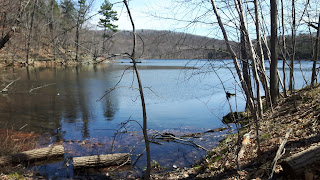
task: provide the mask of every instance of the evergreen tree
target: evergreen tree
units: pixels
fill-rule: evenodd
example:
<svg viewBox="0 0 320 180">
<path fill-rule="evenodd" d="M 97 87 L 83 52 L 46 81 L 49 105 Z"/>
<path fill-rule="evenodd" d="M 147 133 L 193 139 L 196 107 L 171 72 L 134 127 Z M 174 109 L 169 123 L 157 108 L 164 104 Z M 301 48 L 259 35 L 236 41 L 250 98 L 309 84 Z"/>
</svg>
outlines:
<svg viewBox="0 0 320 180">
<path fill-rule="evenodd" d="M 102 18 L 100 18 L 99 25 L 105 28 L 105 29 L 109 29 L 114 32 L 117 31 L 117 25 L 112 24 L 113 21 L 117 21 L 118 20 L 117 16 L 117 12 L 112 10 L 112 6 L 113 6 L 108 0 L 104 0 L 104 3 L 101 5 L 99 13 L 104 17 Z"/>
<path fill-rule="evenodd" d="M 60 5 L 61 9 L 62 18 L 61 19 L 61 25 L 64 30 L 68 30 L 71 26 L 75 24 L 75 13 L 76 15 L 74 4 L 71 0 L 63 0 Z"/>
<path fill-rule="evenodd" d="M 104 0 L 104 2 L 100 7 L 99 15 L 100 13 L 103 17 L 104 18 L 100 18 L 99 25 L 104 28 L 103 41 L 102 48 L 102 52 L 103 54 L 106 50 L 105 45 L 106 41 L 105 39 L 107 35 L 106 34 L 107 29 L 112 30 L 110 31 L 116 32 L 118 26 L 111 23 L 118 20 L 117 16 L 117 12 L 112 10 L 112 6 L 113 6 L 108 0 Z"/>
</svg>

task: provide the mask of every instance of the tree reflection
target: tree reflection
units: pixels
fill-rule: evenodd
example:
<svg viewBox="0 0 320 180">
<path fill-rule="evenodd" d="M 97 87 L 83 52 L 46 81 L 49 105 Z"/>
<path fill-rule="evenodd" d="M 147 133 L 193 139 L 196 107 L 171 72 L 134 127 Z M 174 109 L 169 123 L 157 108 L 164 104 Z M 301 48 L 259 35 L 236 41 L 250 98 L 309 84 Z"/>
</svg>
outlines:
<svg viewBox="0 0 320 180">
<path fill-rule="evenodd" d="M 118 109 L 118 105 L 117 92 L 113 92 L 102 101 L 96 102 L 101 97 L 105 90 L 112 87 L 118 79 L 116 78 L 113 70 L 110 65 L 100 64 L 94 65 L 77 66 L 71 67 L 59 66 L 52 68 L 33 68 L 27 67 L 18 72 L 21 80 L 15 84 L 14 88 L 21 93 L 13 93 L 8 95 L 9 98 L 0 97 L 0 124 L 6 124 L 11 127 L 18 129 L 28 123 L 24 130 L 33 131 L 39 133 L 48 133 L 55 137 L 55 141 L 60 141 L 67 137 L 70 138 L 85 138 L 89 137 L 95 133 L 91 128 L 90 124 L 105 122 L 104 120 L 113 120 Z M 44 85 L 43 84 L 56 83 L 56 85 L 38 89 L 31 94 L 29 91 L 32 88 Z"/>
<path fill-rule="evenodd" d="M 115 102 L 117 101 L 113 101 L 113 100 L 112 96 L 108 96 L 106 100 L 106 101 L 105 105 L 106 104 L 104 112 L 104 117 L 105 115 L 106 120 L 110 121 L 114 119 L 115 113 L 117 110 L 117 104 Z"/>
</svg>

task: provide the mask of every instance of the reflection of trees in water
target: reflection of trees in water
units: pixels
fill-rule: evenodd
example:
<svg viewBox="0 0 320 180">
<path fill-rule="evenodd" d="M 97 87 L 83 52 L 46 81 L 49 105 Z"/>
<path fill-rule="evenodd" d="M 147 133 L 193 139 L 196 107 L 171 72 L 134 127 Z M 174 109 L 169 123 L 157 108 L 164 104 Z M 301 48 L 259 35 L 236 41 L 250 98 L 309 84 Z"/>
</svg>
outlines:
<svg viewBox="0 0 320 180">
<path fill-rule="evenodd" d="M 93 65 L 91 66 L 77 66 L 67 73 L 68 79 L 65 83 L 76 83 L 74 84 L 66 90 L 69 90 L 66 100 L 68 104 L 73 103 L 73 104 L 65 108 L 74 108 L 72 109 L 66 109 L 66 112 L 73 113 L 74 118 L 80 118 L 82 122 L 81 133 L 82 131 L 82 137 L 85 138 L 90 137 L 90 131 L 89 127 L 90 121 L 94 118 L 91 113 L 97 108 L 100 107 L 98 103 L 102 103 L 103 111 L 105 117 L 109 120 L 113 120 L 117 108 L 117 104 L 116 94 L 112 93 L 113 95 L 105 98 L 105 101 L 98 102 L 96 101 L 100 95 L 95 92 L 103 92 L 106 88 L 105 84 L 112 85 L 111 72 L 111 68 L 104 72 L 104 66 Z"/>
<path fill-rule="evenodd" d="M 104 115 L 106 119 L 107 120 L 109 121 L 114 119 L 115 114 L 118 109 L 118 102 L 115 98 L 114 100 L 114 96 L 110 96 L 106 97 L 106 99 L 104 109 Z"/>
<path fill-rule="evenodd" d="M 117 92 L 115 91 L 107 95 L 101 102 L 103 106 L 103 110 L 105 119 L 108 121 L 109 121 L 113 120 L 117 110 L 118 110 L 118 105 Z M 111 69 L 101 66 L 94 64 L 93 67 L 94 74 L 95 78 L 99 78 L 98 70 L 102 74 L 104 78 L 106 78 L 104 82 L 100 82 L 103 84 L 105 84 L 108 86 L 102 86 L 103 91 L 104 90 L 109 90 L 106 88 L 112 88 L 112 87 L 117 81 L 116 82 L 117 79 L 112 78 L 112 76 Z"/>
<path fill-rule="evenodd" d="M 32 93 L 29 93 L 29 89 L 42 85 L 46 83 L 50 83 L 55 81 L 54 76 L 51 76 L 52 72 L 48 71 L 39 71 L 31 67 L 27 66 L 26 68 L 17 69 L 17 72 L 13 69 L 14 76 L 19 76 L 21 79 L 14 84 L 11 88 L 12 91 L 5 98 L 4 96 L 0 97 L 0 118 L 1 124 L 5 124 L 4 128 L 11 128 L 14 130 L 19 130 L 23 127 L 22 131 L 26 131 L 29 132 L 33 131 L 36 133 L 48 133 L 51 135 L 56 135 L 57 131 L 56 130 L 61 127 L 60 120 L 62 115 L 60 106 L 56 98 L 57 91 L 56 86 L 53 86 L 37 90 Z"/>
<path fill-rule="evenodd" d="M 26 124 L 29 124 L 23 129 L 36 132 L 49 133 L 54 136 L 57 141 L 62 139 L 64 135 L 59 129 L 64 123 L 72 124 L 72 128 L 77 128 L 76 123 L 81 122 L 81 136 L 85 138 L 90 136 L 90 123 L 93 118 L 101 118 L 96 120 L 113 120 L 118 108 L 118 101 L 116 91 L 105 97 L 101 102 L 95 101 L 102 96 L 105 90 L 112 87 L 118 80 L 110 68 L 106 65 L 103 65 L 70 67 L 58 66 L 54 68 L 34 68 L 30 67 L 21 69 L 19 73 L 21 80 L 13 86 L 15 92 L 23 92 L 21 93 L 8 94 L 8 98 L 0 97 L 0 123 L 18 129 Z M 57 85 L 39 89 L 32 94 L 27 93 L 32 88 L 53 82 Z M 95 112 L 100 114 L 91 114 Z M 69 129 L 61 129 L 67 131 Z"/>
<path fill-rule="evenodd" d="M 89 137 L 90 135 L 88 127 L 89 119 L 88 105 L 87 98 L 88 94 L 86 91 L 88 87 L 85 84 L 85 82 L 83 82 L 83 79 L 80 74 L 79 67 L 77 64 L 76 69 L 76 78 L 77 88 L 76 88 L 78 92 L 77 95 L 78 95 L 78 99 L 80 111 L 81 112 L 83 125 L 81 130 L 82 134 L 82 137 L 85 138 Z"/>
</svg>

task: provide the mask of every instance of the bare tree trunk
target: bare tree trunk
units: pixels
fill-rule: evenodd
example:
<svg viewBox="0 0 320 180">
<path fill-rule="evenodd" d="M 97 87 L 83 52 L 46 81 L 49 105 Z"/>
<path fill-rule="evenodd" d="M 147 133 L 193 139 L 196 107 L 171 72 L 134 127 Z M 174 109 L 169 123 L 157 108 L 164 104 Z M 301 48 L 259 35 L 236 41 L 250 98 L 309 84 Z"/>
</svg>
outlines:
<svg viewBox="0 0 320 180">
<path fill-rule="evenodd" d="M 128 12 L 132 26 L 133 30 L 133 48 L 131 56 L 131 58 L 133 62 L 133 66 L 136 73 L 136 75 L 138 82 L 140 95 L 142 108 L 143 112 L 143 134 L 146 147 L 147 161 L 147 168 L 145 174 L 145 179 L 150 179 L 151 169 L 151 162 L 150 149 L 148 136 L 147 131 L 147 117 L 145 101 L 144 97 L 143 88 L 141 80 L 137 66 L 135 57 L 136 45 L 136 31 L 135 26 L 128 4 L 126 0 L 123 0 L 124 3 Z"/>
<path fill-rule="evenodd" d="M 252 95 L 251 95 L 247 85 L 244 80 L 241 69 L 240 68 L 236 54 L 232 48 L 228 39 L 228 37 L 225 29 L 220 16 L 217 10 L 216 3 L 215 5 L 215 0 L 211 0 L 211 3 L 215 14 L 218 21 L 218 23 L 223 34 L 227 49 L 230 53 L 232 57 L 235 67 L 236 70 L 239 77 L 239 79 L 241 83 L 241 85 L 245 93 L 248 98 L 246 98 L 250 101 L 248 103 L 250 111 L 254 112 L 254 106 L 253 99 Z"/>
<path fill-rule="evenodd" d="M 104 28 L 103 39 L 102 50 L 102 54 L 104 54 L 106 50 L 105 47 L 105 45 L 106 41 L 105 43 L 106 39 L 106 30 L 107 30 L 105 26 Z"/>
<path fill-rule="evenodd" d="M 263 117 L 262 116 L 262 110 L 263 110 L 262 106 L 262 102 L 260 92 L 260 81 L 257 70 L 257 65 L 256 65 L 258 61 L 257 62 L 258 57 L 257 57 L 251 40 L 249 34 L 248 30 L 246 26 L 242 4 L 242 1 L 240 0 L 235 0 L 236 7 L 240 18 L 241 25 L 243 29 L 242 29 L 245 33 L 246 40 L 247 40 L 250 52 L 252 65 L 253 77 L 255 81 L 256 85 L 257 104 L 257 108 L 255 109 L 255 113 L 254 117 L 256 128 L 256 139 L 258 147 L 258 154 L 260 153 L 260 149 L 259 130 L 259 118 Z"/>
<path fill-rule="evenodd" d="M 318 23 L 317 34 L 316 41 L 315 43 L 314 58 L 312 73 L 311 85 L 313 86 L 316 80 L 316 66 L 319 54 L 319 47 L 320 31 L 320 14 L 319 17 Z"/>
<path fill-rule="evenodd" d="M 228 37 L 220 16 L 217 10 L 217 7 L 214 0 L 211 0 L 212 7 L 218 21 L 218 23 L 223 34 L 223 35 L 227 48 L 231 55 L 240 81 L 241 83 L 241 85 L 246 95 L 248 101 L 247 103 L 249 106 L 249 108 L 255 120 L 256 123 L 257 121 L 259 116 L 257 111 L 258 111 L 254 104 L 253 98 L 252 95 L 251 95 L 246 83 L 244 80 L 243 75 L 240 68 L 237 57 L 229 42 Z M 257 133 L 258 152 L 260 151 L 259 142 L 259 137 Z"/>
<path fill-rule="evenodd" d="M 76 33 L 76 37 L 75 41 L 76 51 L 75 61 L 78 61 L 79 47 L 79 29 L 80 29 L 79 25 L 80 27 L 79 22 L 77 22 Z"/>
<path fill-rule="evenodd" d="M 51 0 L 50 2 L 51 8 L 50 6 L 51 10 L 50 8 L 51 13 L 50 17 L 49 28 L 51 32 L 51 37 L 53 41 L 53 58 L 55 62 L 56 59 L 56 48 L 57 42 L 56 44 L 56 39 L 53 37 L 55 37 L 54 33 L 55 34 L 54 17 L 54 4 L 55 0 Z"/>
<path fill-rule="evenodd" d="M 296 26 L 295 9 L 295 0 L 292 0 L 292 53 L 290 65 L 290 80 L 289 89 L 292 95 L 294 88 L 293 75 L 294 69 L 294 65 L 296 46 Z"/>
<path fill-rule="evenodd" d="M 286 73 L 285 69 L 286 63 L 286 57 L 287 53 L 286 46 L 285 31 L 284 16 L 284 9 L 283 0 L 281 0 L 281 12 L 282 28 L 282 37 L 283 45 L 282 43 L 283 47 L 282 48 L 283 52 L 282 51 L 283 61 L 283 89 L 284 97 L 287 97 L 286 82 Z"/>
<path fill-rule="evenodd" d="M 250 72 L 248 58 L 247 56 L 246 45 L 245 35 L 243 31 L 241 31 L 241 38 L 240 47 L 241 51 L 242 67 L 243 76 L 251 95 L 253 97 L 252 87 L 251 83 Z M 245 106 L 248 107 L 248 104 Z M 248 99 L 247 101 L 249 102 Z"/>
<path fill-rule="evenodd" d="M 279 82 L 277 74 L 278 60 L 278 53 L 277 34 L 277 0 L 270 0 L 271 10 L 271 45 L 270 43 L 271 49 L 271 55 L 270 74 L 270 88 L 272 103 L 276 103 L 279 97 Z"/>
<path fill-rule="evenodd" d="M 271 56 L 271 52 L 270 49 L 268 45 L 266 34 L 267 33 L 263 32 L 262 37 L 263 43 L 264 43 L 267 50 L 267 54 L 269 63 L 271 66 L 271 58 L 272 60 Z M 282 88 L 284 89 L 284 86 L 282 80 L 280 76 L 280 73 L 277 68 L 277 72 L 278 80 Z M 270 93 L 271 95 L 271 91 L 270 89 Z"/>
<path fill-rule="evenodd" d="M 258 43 L 258 50 L 257 50 L 259 58 L 260 58 L 260 68 L 261 70 L 259 74 L 262 82 L 265 93 L 266 99 L 266 104 L 271 107 L 272 105 L 271 99 L 270 96 L 270 89 L 268 85 L 268 80 L 265 69 L 264 56 L 261 39 L 260 30 L 260 24 L 259 11 L 258 4 L 257 0 L 254 0 L 255 14 L 256 35 L 256 36 Z"/>
<path fill-rule="evenodd" d="M 37 0 L 34 0 L 33 8 L 31 16 L 31 20 L 30 25 L 28 37 L 27 47 L 26 58 L 26 64 L 28 64 L 29 60 L 30 44 L 32 32 L 33 25 L 34 19 L 35 8 L 37 3 Z"/>
</svg>

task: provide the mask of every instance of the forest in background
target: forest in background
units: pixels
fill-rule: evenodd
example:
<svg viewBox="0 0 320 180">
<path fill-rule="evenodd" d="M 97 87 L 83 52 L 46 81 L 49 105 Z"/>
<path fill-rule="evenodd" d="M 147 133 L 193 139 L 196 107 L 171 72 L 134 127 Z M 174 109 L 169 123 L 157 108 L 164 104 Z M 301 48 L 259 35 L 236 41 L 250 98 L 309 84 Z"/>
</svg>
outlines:
<svg viewBox="0 0 320 180">
<path fill-rule="evenodd" d="M 54 0 L 47 1 L 33 0 L 8 1 L 0 0 L 1 6 L 1 26 L 2 36 L 0 40 L 0 49 L 5 56 L 12 56 L 11 60 L 24 60 L 28 64 L 28 59 L 47 60 L 56 60 L 60 59 L 78 61 L 92 59 L 101 56 L 113 58 L 131 58 L 138 82 L 143 112 L 143 132 L 145 139 L 147 159 L 146 180 L 150 175 L 150 156 L 148 135 L 146 126 L 147 122 L 142 85 L 136 63 L 136 58 L 202 58 L 224 58 L 215 52 L 222 53 L 227 58 L 232 58 L 239 80 L 236 84 L 240 86 L 252 118 L 249 123 L 248 133 L 252 132 L 255 145 L 252 148 L 259 158 L 263 152 L 261 128 L 266 121 L 264 113 L 266 109 L 272 113 L 275 107 L 279 109 L 279 103 L 284 99 L 292 97 L 295 110 L 297 110 L 297 92 L 294 85 L 294 60 L 299 59 L 313 59 L 312 76 L 310 80 L 310 87 L 315 88 L 319 71 L 317 64 L 319 58 L 320 20 L 317 8 L 318 1 L 300 1 L 297 5 L 295 0 L 289 2 L 270 0 L 270 2 L 254 0 L 249 2 L 240 0 L 231 1 L 180 1 L 187 3 L 193 3 L 198 7 L 205 7 L 210 16 L 215 15 L 215 22 L 211 24 L 213 29 L 221 30 L 224 39 L 225 45 L 221 41 L 203 37 L 195 38 L 191 35 L 167 31 L 150 31 L 144 30 L 136 33 L 127 1 L 123 1 L 131 20 L 133 28 L 132 32 L 113 31 L 109 32 L 105 30 L 98 31 L 90 29 L 86 22 L 90 19 L 89 13 L 92 1 L 80 0 L 76 1 L 64 0 L 59 4 Z M 240 131 L 240 119 L 232 118 L 237 128 L 237 138 L 234 142 L 235 148 L 230 151 L 235 154 L 233 169 L 240 171 L 239 154 L 243 137 Z M 270 180 L 277 162 L 276 157 L 271 166 Z M 265 60 L 266 56 L 269 61 L 270 71 L 266 71 Z M 279 61 L 277 60 L 283 58 L 282 72 L 279 71 Z M 289 67 L 289 83 L 286 77 L 286 67 Z M 129 38 L 133 34 L 133 43 L 131 44 Z M 271 125 L 268 129 L 278 130 Z M 313 30 L 318 30 L 316 38 Z M 260 95 L 264 90 L 265 98 Z M 225 91 L 228 102 L 230 97 Z M 213 8 L 208 9 L 209 2 Z M 5 57 L 8 63 L 10 58 Z M 299 28 L 304 30 L 296 32 Z M 131 47 L 133 45 L 133 49 L 130 55 Z M 231 115 L 233 110 L 230 105 Z M 317 119 L 316 124 L 319 119 L 316 113 Z M 286 112 L 282 108 L 281 112 Z"/>
<path fill-rule="evenodd" d="M 0 60 L 8 62 L 17 61 L 26 61 L 26 59 L 39 60 L 88 60 L 103 56 L 107 58 L 123 58 L 123 54 L 130 52 L 133 44 L 131 38 L 133 34 L 129 31 L 119 31 L 115 32 L 111 30 L 104 31 L 102 26 L 92 29 L 89 22 L 92 17 L 87 14 L 91 11 L 97 11 L 91 7 L 93 1 L 89 1 L 83 4 L 79 1 L 64 0 L 58 3 L 56 0 L 44 0 L 24 1 L 14 0 L 12 1 L 0 0 L 1 7 L 0 14 L 0 29 L 1 39 L 5 39 L 8 34 L 11 35 L 10 39 L 0 51 Z M 138 30 L 137 51 L 138 58 L 153 59 L 230 59 L 231 57 L 225 46 L 224 40 L 178 32 L 168 31 L 144 30 Z M 309 34 L 298 34 L 296 38 L 296 59 L 311 59 L 313 51 L 312 38 Z M 231 42 L 237 54 L 240 54 L 239 42 Z M 288 35 L 286 44 L 289 52 L 292 46 L 290 41 L 292 38 Z M 268 53 L 264 45 L 264 56 Z M 9 34 L 14 28 L 14 35 Z"/>
</svg>

